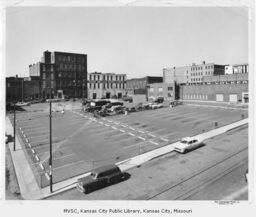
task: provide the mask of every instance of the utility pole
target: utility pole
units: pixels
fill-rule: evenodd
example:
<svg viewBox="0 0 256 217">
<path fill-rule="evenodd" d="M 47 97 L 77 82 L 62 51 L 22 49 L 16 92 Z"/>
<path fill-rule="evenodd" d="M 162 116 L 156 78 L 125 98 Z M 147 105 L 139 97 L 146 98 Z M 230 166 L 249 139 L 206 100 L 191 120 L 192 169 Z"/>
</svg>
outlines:
<svg viewBox="0 0 256 217">
<path fill-rule="evenodd" d="M 13 127 L 14 131 L 13 133 L 14 135 L 14 143 L 13 150 L 16 151 L 16 107 L 15 106 L 16 106 L 14 102 L 14 107 L 13 106 L 14 114 L 14 122 L 13 126 L 15 127 Z"/>
<path fill-rule="evenodd" d="M 53 192 L 52 187 L 52 102 L 50 101 L 49 119 L 50 127 L 50 153 L 49 164 L 49 168 L 50 184 L 50 190 L 51 194 Z"/>
</svg>

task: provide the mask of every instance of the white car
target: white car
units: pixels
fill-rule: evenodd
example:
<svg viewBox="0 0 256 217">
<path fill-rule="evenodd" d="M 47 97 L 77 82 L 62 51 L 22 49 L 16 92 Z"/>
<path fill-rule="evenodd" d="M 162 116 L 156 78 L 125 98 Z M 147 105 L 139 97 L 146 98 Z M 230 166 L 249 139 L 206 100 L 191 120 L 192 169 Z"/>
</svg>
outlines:
<svg viewBox="0 0 256 217">
<path fill-rule="evenodd" d="M 187 152 L 197 148 L 201 146 L 202 146 L 202 140 L 198 138 L 194 137 L 186 137 L 182 139 L 181 140 L 181 141 L 177 143 L 174 147 L 174 150 L 180 153 L 187 153 Z"/>
<path fill-rule="evenodd" d="M 152 109 L 162 108 L 163 106 L 163 104 L 162 104 L 153 103 L 148 106 Z"/>
</svg>

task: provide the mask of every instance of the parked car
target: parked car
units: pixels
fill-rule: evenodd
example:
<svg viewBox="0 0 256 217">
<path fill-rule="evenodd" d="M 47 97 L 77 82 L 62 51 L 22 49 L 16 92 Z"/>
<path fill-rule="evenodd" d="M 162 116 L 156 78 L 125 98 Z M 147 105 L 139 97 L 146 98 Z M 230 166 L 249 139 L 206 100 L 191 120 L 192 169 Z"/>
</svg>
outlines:
<svg viewBox="0 0 256 217">
<path fill-rule="evenodd" d="M 180 101 L 175 100 L 175 101 L 170 102 L 169 107 L 170 105 L 170 108 L 180 105 L 182 105 L 182 102 Z"/>
<path fill-rule="evenodd" d="M 14 105 L 19 106 L 28 106 L 32 104 L 29 102 L 18 102 Z"/>
<path fill-rule="evenodd" d="M 164 107 L 163 106 L 163 104 L 156 103 L 152 103 L 150 105 L 149 103 L 149 107 L 152 109 L 156 109 Z"/>
<path fill-rule="evenodd" d="M 174 147 L 174 150 L 180 153 L 184 153 L 183 154 L 188 152 L 189 151 L 193 150 L 202 146 L 203 144 L 201 139 L 193 137 L 186 137 L 182 139 L 181 140 L 181 141 L 177 143 Z"/>
<path fill-rule="evenodd" d="M 245 180 L 247 184 L 248 182 L 248 170 L 247 168 L 245 175 Z"/>
<path fill-rule="evenodd" d="M 98 168 L 91 172 L 91 174 L 82 178 L 78 179 L 77 184 L 76 186 L 78 190 L 84 193 L 88 193 L 94 190 L 96 190 L 100 188 L 105 187 L 108 185 L 113 184 L 119 181 L 125 180 L 127 177 L 127 173 L 122 172 L 119 167 L 113 164 L 109 165 Z"/>
</svg>

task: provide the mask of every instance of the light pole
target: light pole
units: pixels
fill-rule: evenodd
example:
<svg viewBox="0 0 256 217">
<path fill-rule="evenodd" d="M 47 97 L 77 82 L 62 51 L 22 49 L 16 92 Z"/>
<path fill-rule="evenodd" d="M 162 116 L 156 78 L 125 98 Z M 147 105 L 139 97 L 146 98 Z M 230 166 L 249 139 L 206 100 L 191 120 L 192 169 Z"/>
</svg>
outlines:
<svg viewBox="0 0 256 217">
<path fill-rule="evenodd" d="M 13 133 L 14 135 L 14 143 L 13 150 L 16 151 L 16 107 L 15 106 L 16 106 L 14 102 L 14 107 L 13 106 L 14 114 L 14 122 L 13 126 L 15 127 L 13 127 L 14 131 Z"/>
<path fill-rule="evenodd" d="M 50 184 L 50 190 L 51 194 L 53 192 L 52 187 L 52 102 L 50 101 L 49 119 L 50 129 L 50 153 L 49 164 L 49 168 Z"/>
</svg>

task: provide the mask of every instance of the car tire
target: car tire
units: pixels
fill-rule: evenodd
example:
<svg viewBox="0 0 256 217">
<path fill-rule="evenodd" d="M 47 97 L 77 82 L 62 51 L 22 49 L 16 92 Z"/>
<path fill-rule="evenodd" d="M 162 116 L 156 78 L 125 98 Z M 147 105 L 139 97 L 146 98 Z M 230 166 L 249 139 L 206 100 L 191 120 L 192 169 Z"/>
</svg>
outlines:
<svg viewBox="0 0 256 217">
<path fill-rule="evenodd" d="M 84 187 L 84 193 L 87 194 L 89 193 L 89 188 L 88 187 Z"/>
<path fill-rule="evenodd" d="M 186 148 L 183 153 L 184 154 L 188 153 L 188 150 Z"/>
</svg>

